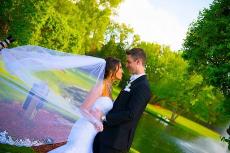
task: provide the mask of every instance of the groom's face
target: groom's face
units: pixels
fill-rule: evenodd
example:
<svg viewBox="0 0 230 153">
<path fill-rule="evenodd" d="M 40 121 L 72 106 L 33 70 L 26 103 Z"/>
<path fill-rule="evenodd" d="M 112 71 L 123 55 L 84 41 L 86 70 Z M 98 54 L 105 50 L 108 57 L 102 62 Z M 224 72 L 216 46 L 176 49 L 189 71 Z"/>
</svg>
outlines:
<svg viewBox="0 0 230 153">
<path fill-rule="evenodd" d="M 134 59 L 131 55 L 127 55 L 126 58 L 126 66 L 130 73 L 132 74 L 136 74 L 138 68 L 138 64 L 137 60 Z"/>
</svg>

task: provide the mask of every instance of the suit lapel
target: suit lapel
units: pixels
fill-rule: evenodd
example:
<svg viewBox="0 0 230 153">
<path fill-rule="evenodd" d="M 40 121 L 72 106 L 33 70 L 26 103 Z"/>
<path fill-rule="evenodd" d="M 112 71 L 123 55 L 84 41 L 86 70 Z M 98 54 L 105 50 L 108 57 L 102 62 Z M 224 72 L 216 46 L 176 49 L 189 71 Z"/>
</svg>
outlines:
<svg viewBox="0 0 230 153">
<path fill-rule="evenodd" d="M 144 76 L 141 76 L 132 82 L 131 83 L 130 89 L 134 88 L 137 83 L 145 80 L 146 79 L 146 75 L 142 75 Z M 121 96 L 127 95 L 130 93 L 126 91 L 125 92 L 124 88 L 123 88 L 117 98 Z"/>
<path fill-rule="evenodd" d="M 144 76 L 141 76 L 132 82 L 131 83 L 131 87 L 129 88 L 131 88 L 135 87 L 135 83 L 136 85 L 137 83 L 146 79 L 146 75 L 142 75 Z M 117 98 L 120 96 L 128 93 L 128 92 L 123 90 L 125 89 L 123 88 Z"/>
<path fill-rule="evenodd" d="M 138 83 L 138 82 L 142 81 L 146 79 L 146 75 L 142 75 L 144 76 L 141 76 L 132 82 L 131 83 L 131 87 Z"/>
<path fill-rule="evenodd" d="M 138 83 L 146 80 L 146 75 L 142 75 L 144 76 L 141 76 L 132 82 L 131 83 L 131 88 L 130 86 L 131 91 L 129 92 L 128 92 L 123 89 L 118 96 L 114 103 L 113 109 L 110 111 L 115 111 L 117 109 L 125 107 L 125 106 L 127 102 L 127 100 L 128 100 L 132 90 L 136 87 L 137 84 L 138 86 Z"/>
</svg>

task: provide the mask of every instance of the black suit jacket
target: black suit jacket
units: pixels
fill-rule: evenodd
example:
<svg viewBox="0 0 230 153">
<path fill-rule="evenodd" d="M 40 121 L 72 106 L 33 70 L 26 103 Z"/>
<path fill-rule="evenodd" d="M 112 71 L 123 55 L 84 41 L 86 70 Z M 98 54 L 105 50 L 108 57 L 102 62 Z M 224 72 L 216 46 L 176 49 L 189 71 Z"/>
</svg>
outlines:
<svg viewBox="0 0 230 153">
<path fill-rule="evenodd" d="M 119 150 L 123 150 L 127 151 L 130 149 L 134 135 L 135 130 L 138 122 L 147 104 L 150 99 L 151 95 L 149 84 L 147 80 L 146 75 L 143 75 L 135 80 L 131 83 L 130 92 L 126 91 L 123 89 L 118 96 L 114 103 L 112 110 L 108 112 L 106 116 L 106 120 L 108 120 L 104 122 L 104 130 L 100 133 L 98 135 L 100 143 L 104 143 L 103 144 Z"/>
</svg>

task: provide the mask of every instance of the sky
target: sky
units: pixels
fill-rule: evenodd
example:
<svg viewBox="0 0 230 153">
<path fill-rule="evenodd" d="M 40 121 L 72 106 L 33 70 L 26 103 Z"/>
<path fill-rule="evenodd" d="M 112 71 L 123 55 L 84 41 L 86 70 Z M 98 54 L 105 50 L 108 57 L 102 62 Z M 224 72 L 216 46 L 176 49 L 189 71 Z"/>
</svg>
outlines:
<svg viewBox="0 0 230 153">
<path fill-rule="evenodd" d="M 183 40 L 185 38 L 187 29 L 192 22 L 198 18 L 199 12 L 205 8 L 209 8 L 209 6 L 214 0 L 125 0 L 120 6 L 118 10 L 118 16 L 115 17 L 114 20 L 120 23 L 125 23 L 134 29 L 135 33 L 140 35 L 142 41 L 155 42 L 161 44 L 168 45 L 174 50 L 178 50 L 182 48 Z"/>
</svg>

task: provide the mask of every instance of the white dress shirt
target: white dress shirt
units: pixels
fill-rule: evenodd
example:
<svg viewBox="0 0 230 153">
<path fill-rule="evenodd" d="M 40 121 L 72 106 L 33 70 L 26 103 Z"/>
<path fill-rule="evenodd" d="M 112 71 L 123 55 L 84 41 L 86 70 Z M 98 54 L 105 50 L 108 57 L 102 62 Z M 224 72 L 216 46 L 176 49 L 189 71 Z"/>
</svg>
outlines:
<svg viewBox="0 0 230 153">
<path fill-rule="evenodd" d="M 137 79 L 138 78 L 146 74 L 144 73 L 140 73 L 142 74 L 133 74 L 130 78 L 130 83 Z"/>
</svg>

